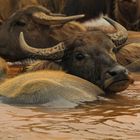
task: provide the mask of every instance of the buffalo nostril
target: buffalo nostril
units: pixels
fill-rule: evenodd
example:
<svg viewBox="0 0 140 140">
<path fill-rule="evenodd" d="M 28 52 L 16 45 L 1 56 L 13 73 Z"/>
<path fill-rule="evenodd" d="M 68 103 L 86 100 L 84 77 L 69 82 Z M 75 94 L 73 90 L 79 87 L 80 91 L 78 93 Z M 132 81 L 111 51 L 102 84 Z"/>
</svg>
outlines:
<svg viewBox="0 0 140 140">
<path fill-rule="evenodd" d="M 129 73 L 127 69 L 124 69 L 124 74 L 128 75 Z"/>
<path fill-rule="evenodd" d="M 118 65 L 116 66 L 111 69 L 107 71 L 107 75 L 108 74 L 113 77 L 116 76 L 121 75 L 119 74 L 128 75 L 128 71 L 125 67 Z"/>
<path fill-rule="evenodd" d="M 117 74 L 118 73 L 114 71 L 110 71 L 107 73 L 111 76 L 116 76 Z"/>
</svg>

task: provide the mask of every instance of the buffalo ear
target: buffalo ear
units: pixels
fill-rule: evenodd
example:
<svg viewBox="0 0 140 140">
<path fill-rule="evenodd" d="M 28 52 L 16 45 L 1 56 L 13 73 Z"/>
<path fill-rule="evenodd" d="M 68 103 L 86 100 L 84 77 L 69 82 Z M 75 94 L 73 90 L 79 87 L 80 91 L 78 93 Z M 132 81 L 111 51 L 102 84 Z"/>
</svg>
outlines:
<svg viewBox="0 0 140 140">
<path fill-rule="evenodd" d="M 57 15 L 56 17 L 56 14 L 52 15 L 54 14 L 48 15 L 46 13 L 40 12 L 36 12 L 32 14 L 33 19 L 37 22 L 41 24 L 52 26 L 50 25 L 57 25 L 64 24 L 68 22 L 76 20 L 84 17 L 84 15 L 80 15 L 66 16 L 67 17 L 63 16 L 62 16 Z"/>
</svg>

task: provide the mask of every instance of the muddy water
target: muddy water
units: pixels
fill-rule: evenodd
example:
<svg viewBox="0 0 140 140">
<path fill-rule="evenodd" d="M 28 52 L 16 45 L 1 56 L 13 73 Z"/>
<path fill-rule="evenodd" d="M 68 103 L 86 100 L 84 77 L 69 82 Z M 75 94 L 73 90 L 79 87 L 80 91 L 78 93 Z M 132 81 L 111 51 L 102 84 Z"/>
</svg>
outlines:
<svg viewBox="0 0 140 140">
<path fill-rule="evenodd" d="M 140 74 L 135 76 L 137 81 L 125 91 L 114 96 L 109 99 L 99 102 L 95 104 L 88 104 L 84 106 L 73 109 L 48 109 L 42 106 L 13 106 L 0 103 L 0 140 L 113 140 L 140 140 Z"/>
</svg>

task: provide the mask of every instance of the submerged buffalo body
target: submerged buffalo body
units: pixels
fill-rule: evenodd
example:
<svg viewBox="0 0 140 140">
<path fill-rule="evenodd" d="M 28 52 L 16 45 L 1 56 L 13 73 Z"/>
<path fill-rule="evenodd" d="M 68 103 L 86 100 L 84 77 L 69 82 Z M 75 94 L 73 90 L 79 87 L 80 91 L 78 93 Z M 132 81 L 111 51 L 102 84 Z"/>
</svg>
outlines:
<svg viewBox="0 0 140 140">
<path fill-rule="evenodd" d="M 42 71 L 38 72 L 34 72 L 26 74 L 21 75 L 9 80 L 8 80 L 2 84 L 1 83 L 0 94 L 2 96 L 2 100 L 4 103 L 19 104 L 45 104 L 47 105 L 45 106 L 58 108 L 63 107 L 74 107 L 83 103 L 84 102 L 92 102 L 96 100 L 97 100 L 99 95 L 104 95 L 104 92 L 96 86 L 89 82 L 85 80 L 75 76 L 67 74 L 63 72 L 57 71 Z"/>
</svg>

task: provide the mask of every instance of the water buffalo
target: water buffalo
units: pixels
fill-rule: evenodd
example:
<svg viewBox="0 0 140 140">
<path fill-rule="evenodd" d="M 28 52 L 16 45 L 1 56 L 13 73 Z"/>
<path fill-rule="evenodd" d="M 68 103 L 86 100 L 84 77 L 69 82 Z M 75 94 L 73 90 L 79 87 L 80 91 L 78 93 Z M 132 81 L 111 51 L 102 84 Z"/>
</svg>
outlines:
<svg viewBox="0 0 140 140">
<path fill-rule="evenodd" d="M 73 16 L 68 17 L 57 15 L 53 13 L 52 13 L 47 9 L 43 7 L 39 6 L 30 6 L 18 11 L 10 17 L 1 25 L 0 30 L 0 53 L 1 57 L 2 57 L 9 60 L 10 61 L 16 61 L 28 58 L 30 58 L 30 56 L 19 47 L 18 37 L 20 32 L 24 32 L 25 38 L 27 42 L 28 43 L 32 46 L 39 48 L 43 48 L 44 47 L 48 48 L 54 46 L 58 43 L 58 49 L 62 49 L 63 51 L 63 46 L 61 42 L 70 38 L 76 34 L 80 32 L 84 32 L 88 30 L 87 24 L 85 27 L 84 25 L 77 22 L 68 22 L 70 21 L 78 19 L 82 17 L 83 17 L 83 15 Z M 127 32 L 122 26 L 111 20 L 106 18 L 105 20 L 109 22 L 115 29 L 115 32 L 110 32 L 105 33 L 117 44 L 121 44 L 125 42 L 127 38 Z M 97 27 L 96 26 L 94 30 L 99 30 L 101 29 Z"/>
<path fill-rule="evenodd" d="M 75 76 L 59 71 L 40 71 L 38 72 L 26 73 L 11 79 L 1 84 L 0 93 L 2 100 L 4 103 L 17 104 L 46 104 L 46 106 L 58 108 L 62 107 L 64 108 L 69 107 L 74 107 L 83 103 L 84 102 L 89 102 L 97 100 L 99 95 L 104 95 L 104 92 L 99 88 L 93 84 L 85 80 Z"/>
<path fill-rule="evenodd" d="M 127 65 L 126 66 L 127 69 L 132 72 L 140 72 L 140 59 L 136 59 L 135 61 Z"/>
<path fill-rule="evenodd" d="M 129 44 L 128 44 L 124 46 L 120 49 L 116 55 L 118 62 L 126 67 L 127 67 L 128 70 L 132 72 L 140 72 L 140 54 L 139 56 L 140 52 L 140 43 L 131 43 Z"/>
<path fill-rule="evenodd" d="M 20 9 L 27 6 L 32 5 L 39 5 L 38 1 L 36 0 L 0 0 L 0 20 L 4 21 L 15 12 Z"/>
<path fill-rule="evenodd" d="M 136 30 L 136 31 L 140 30 L 140 1 L 138 0 L 91 0 L 76 0 L 78 1 L 72 0 L 65 0 L 67 1 L 64 8 L 64 13 L 69 14 L 67 15 L 76 14 L 85 13 L 86 16 L 85 19 L 89 19 L 97 17 L 101 14 L 106 14 L 110 17 L 117 20 L 120 23 L 128 29 L 131 30 Z"/>
<path fill-rule="evenodd" d="M 140 43 L 132 43 L 127 45 L 126 45 L 123 47 L 121 49 L 116 55 L 117 57 L 117 61 L 118 59 L 119 63 L 125 66 L 130 64 L 139 59 L 140 59 L 140 54 L 139 56 L 140 52 Z"/>
<path fill-rule="evenodd" d="M 50 9 L 54 12 L 58 12 L 63 13 L 67 15 L 80 14 L 84 13 L 85 14 L 85 18 L 80 19 L 80 21 L 86 21 L 84 20 L 95 18 L 100 16 L 100 14 L 104 14 L 107 15 L 112 18 L 115 19 L 129 30 L 140 30 L 140 7 L 140 1 L 138 0 L 75 0 L 38 0 L 39 3 L 44 6 Z"/>
<path fill-rule="evenodd" d="M 51 10 L 52 12 L 57 13 L 63 13 L 64 15 L 64 9 L 66 5 L 69 0 L 37 0 L 39 4 Z"/>
<path fill-rule="evenodd" d="M 36 5 L 40 5 L 44 6 L 49 9 L 53 12 L 58 13 L 62 13 L 67 15 L 80 14 L 85 14 L 85 18 L 79 20 L 81 21 L 85 21 L 85 20 L 94 18 L 98 17 L 102 14 L 106 14 L 110 17 L 117 20 L 119 22 L 123 25 L 128 29 L 133 30 L 139 30 L 140 26 L 139 17 L 140 19 L 140 12 L 139 10 L 140 4 L 139 0 L 91 0 L 65 0 L 11 0 L 4 0 L 6 1 L 0 0 L 0 19 L 1 21 L 5 20 L 11 15 L 18 10 L 27 6 Z M 134 16 L 133 13 L 136 13 Z M 115 7 L 115 11 L 114 9 Z"/>
<path fill-rule="evenodd" d="M 137 68 L 138 64 L 138 60 L 140 59 L 140 38 L 139 40 L 140 36 L 140 32 L 136 32 L 130 31 L 128 33 L 128 39 L 121 49 L 116 53 L 116 56 L 119 63 L 125 66 L 128 65 L 130 65 L 134 67 L 134 66 L 136 67 L 132 69 L 139 69 Z M 134 64 L 131 63 L 135 62 L 134 63 Z"/>
<path fill-rule="evenodd" d="M 110 6 L 113 4 L 113 0 L 75 0 L 77 1 L 73 0 L 46 0 L 48 1 L 44 0 L 39 0 L 42 5 L 44 5 L 50 9 L 54 12 L 58 12 L 63 13 L 67 15 L 71 15 L 80 14 L 84 13 L 86 17 L 81 20 L 85 20 L 98 17 L 101 15 L 99 14 L 107 14 L 109 15 L 113 12 L 110 12 L 112 7 Z"/>
<path fill-rule="evenodd" d="M 60 40 L 55 40 L 55 38 L 50 36 L 53 31 L 62 26 L 66 23 L 72 20 L 74 20 L 83 17 L 83 15 L 66 17 L 62 16 L 63 17 L 54 14 L 49 11 L 49 10 L 39 6 L 33 6 L 20 10 L 7 19 L 1 26 L 0 29 L 0 54 L 2 57 L 11 61 L 20 60 L 29 57 L 29 56 L 22 51 L 19 46 L 18 38 L 20 31 L 23 31 L 28 42 L 37 47 L 49 47 L 54 46 L 54 48 L 62 49 L 63 51 L 63 45 Z M 48 19 L 47 20 L 48 23 L 44 22 L 43 16 L 46 15 Z M 51 47 L 52 52 L 56 52 Z M 37 18 L 39 17 L 41 13 L 41 17 Z M 76 25 L 75 28 L 77 27 Z M 78 27 L 77 30 L 78 32 Z"/>
<path fill-rule="evenodd" d="M 36 62 L 35 64 L 31 65 L 28 71 L 33 71 L 45 69 L 48 69 L 63 70 L 70 74 L 75 75 L 82 78 L 87 80 L 97 85 L 101 88 L 108 93 L 115 93 L 123 90 L 127 88 L 132 81 L 130 77 L 127 69 L 117 63 L 117 62 L 114 51 L 115 51 L 115 46 L 111 40 L 109 39 L 107 35 L 100 31 L 89 31 L 87 32 L 79 33 L 68 40 L 65 41 L 66 50 L 64 51 L 64 55 L 61 60 L 54 62 L 56 61 L 48 61 Z M 20 36 L 20 45 L 22 49 L 28 53 L 28 55 L 41 59 L 45 59 L 48 55 L 44 50 L 38 48 L 34 48 L 28 45 L 26 42 L 24 38 L 23 33 L 21 33 Z"/>
<path fill-rule="evenodd" d="M 140 1 L 138 0 L 116 0 L 115 5 L 115 16 L 116 20 L 128 29 L 131 30 L 136 30 L 136 31 L 140 30 L 140 9 L 139 11 L 140 7 Z"/>
</svg>

